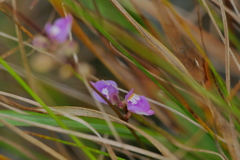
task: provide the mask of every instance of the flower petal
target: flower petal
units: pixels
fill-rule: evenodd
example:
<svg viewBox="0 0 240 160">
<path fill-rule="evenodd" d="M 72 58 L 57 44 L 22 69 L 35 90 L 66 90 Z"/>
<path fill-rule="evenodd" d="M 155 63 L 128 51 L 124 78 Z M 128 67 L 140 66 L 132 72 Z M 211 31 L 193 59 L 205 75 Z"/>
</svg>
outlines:
<svg viewBox="0 0 240 160">
<path fill-rule="evenodd" d="M 102 93 L 102 90 L 108 86 L 102 86 L 105 84 L 101 83 L 101 81 L 98 82 L 94 83 L 95 82 L 90 82 L 98 91 Z M 93 93 L 93 97 L 98 101 L 102 103 L 107 104 L 107 103 L 99 94 L 94 91 Z"/>
<path fill-rule="evenodd" d="M 100 92 L 113 104 L 117 104 L 119 101 L 119 96 L 118 98 L 119 91 L 114 87 L 117 87 L 117 85 L 114 81 L 108 80 L 109 81 L 104 82 L 106 81 L 99 81 L 95 83 L 93 82 L 89 82 Z M 93 95 L 95 99 L 102 103 L 107 104 L 107 102 L 99 95 L 95 92 L 93 92 Z"/>
<path fill-rule="evenodd" d="M 108 93 L 109 95 L 117 93 L 118 95 L 119 92 L 114 86 L 110 85 L 108 86 L 107 87 Z"/>
<path fill-rule="evenodd" d="M 93 82 L 90 83 L 97 89 L 97 90 L 101 92 L 102 90 L 103 89 L 109 86 L 108 84 L 107 84 L 103 81 L 99 81 L 95 83 Z"/>
<path fill-rule="evenodd" d="M 71 31 L 72 22 L 73 20 L 71 15 L 69 13 L 66 17 L 57 19 L 52 26 L 50 23 L 47 23 L 45 26 L 45 30 L 47 35 L 52 41 L 56 41 L 60 43 L 62 43 L 66 41 L 69 35 L 70 29 Z"/>
<path fill-rule="evenodd" d="M 136 95 L 137 94 L 133 93 L 133 89 L 126 95 L 125 99 L 127 102 L 127 109 L 133 113 L 139 114 L 142 115 L 153 115 L 154 113 L 154 111 L 150 109 L 150 105 L 147 99 L 145 98 L 147 97 Z"/>
<path fill-rule="evenodd" d="M 118 104 L 120 101 L 118 96 L 119 92 L 113 85 L 109 85 L 107 88 L 110 102 L 113 104 Z"/>
<path fill-rule="evenodd" d="M 93 91 L 93 95 L 95 99 L 101 103 L 107 104 L 107 103 L 98 93 L 94 92 Z"/>
<path fill-rule="evenodd" d="M 115 82 L 111 80 L 107 80 L 103 81 L 104 83 L 109 84 L 115 87 L 117 87 L 117 86 L 116 82 Z"/>
<path fill-rule="evenodd" d="M 153 110 L 149 110 L 146 115 L 153 115 L 155 112 Z"/>
<path fill-rule="evenodd" d="M 127 94 L 125 97 L 126 102 L 133 93 L 134 89 L 131 89 Z"/>
</svg>

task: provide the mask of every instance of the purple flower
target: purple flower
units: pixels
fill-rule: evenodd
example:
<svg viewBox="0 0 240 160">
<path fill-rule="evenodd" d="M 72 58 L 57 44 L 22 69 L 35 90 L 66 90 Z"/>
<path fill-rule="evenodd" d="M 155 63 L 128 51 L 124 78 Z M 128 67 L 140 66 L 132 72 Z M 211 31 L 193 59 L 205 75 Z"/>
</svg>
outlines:
<svg viewBox="0 0 240 160">
<path fill-rule="evenodd" d="M 119 96 L 118 98 L 119 91 L 116 89 L 117 85 L 114 81 L 108 80 L 104 81 L 99 81 L 95 83 L 93 82 L 89 82 L 101 93 L 113 104 L 118 104 L 119 102 Z M 95 99 L 102 103 L 107 104 L 107 102 L 99 95 L 95 92 L 93 92 L 93 95 Z"/>
<path fill-rule="evenodd" d="M 45 30 L 47 35 L 52 41 L 56 41 L 60 43 L 62 43 L 66 41 L 69 35 L 69 31 L 70 32 L 73 20 L 72 16 L 69 13 L 66 17 L 57 19 L 54 23 L 53 25 L 49 23 L 48 22 L 45 26 Z"/>
<path fill-rule="evenodd" d="M 140 96 L 134 93 L 133 92 L 133 88 L 125 97 L 125 99 L 127 103 L 127 108 L 130 112 L 142 115 L 147 115 L 149 116 L 154 114 L 154 111 L 150 109 L 150 105 L 145 96 Z"/>
</svg>

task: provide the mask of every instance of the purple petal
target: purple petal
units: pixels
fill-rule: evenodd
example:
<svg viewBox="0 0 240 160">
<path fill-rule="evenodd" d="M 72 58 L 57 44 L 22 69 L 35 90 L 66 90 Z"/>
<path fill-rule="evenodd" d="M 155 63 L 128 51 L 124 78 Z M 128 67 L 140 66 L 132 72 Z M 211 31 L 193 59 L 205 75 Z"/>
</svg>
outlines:
<svg viewBox="0 0 240 160">
<path fill-rule="evenodd" d="M 94 82 L 90 82 L 97 90 L 102 93 L 101 91 L 103 91 L 101 90 L 105 88 L 108 86 L 104 84 L 107 84 L 103 82 L 102 84 L 102 81 L 99 81 L 95 83 Z M 94 98 L 100 102 L 106 104 L 108 103 L 99 95 L 99 94 L 94 91 L 93 94 Z"/>
<path fill-rule="evenodd" d="M 99 95 L 97 94 L 99 93 L 93 92 L 93 95 L 95 99 L 101 103 L 107 104 L 107 102 Z M 105 95 L 105 97 L 106 97 L 106 96 Z"/>
<path fill-rule="evenodd" d="M 109 85 L 107 88 L 109 96 L 109 99 L 112 104 L 118 104 L 120 101 L 118 96 L 119 92 L 113 85 Z"/>
<path fill-rule="evenodd" d="M 46 24 L 45 29 L 47 35 L 52 41 L 56 41 L 60 43 L 62 43 L 67 40 L 69 33 L 71 29 L 72 23 L 73 20 L 71 15 L 69 15 L 71 14 L 67 15 L 67 17 L 57 19 L 52 26 L 50 23 L 48 23 Z"/>
<path fill-rule="evenodd" d="M 149 103 L 144 96 L 138 96 L 140 100 L 135 99 L 137 98 L 132 98 L 131 101 L 127 101 L 128 106 L 128 110 L 135 111 L 148 112 L 146 111 L 150 110 L 150 105 Z M 137 96 L 136 94 L 135 96 Z"/>
<path fill-rule="evenodd" d="M 148 113 L 144 115 L 153 115 L 155 112 L 152 110 L 150 110 L 147 112 Z"/>
<path fill-rule="evenodd" d="M 106 80 L 105 82 L 108 84 L 110 84 L 115 87 L 117 87 L 117 86 L 116 82 L 115 82 L 111 80 Z"/>
<path fill-rule="evenodd" d="M 114 81 L 108 80 L 108 81 L 104 82 L 106 81 L 99 81 L 95 83 L 94 82 L 90 82 L 93 86 L 107 98 L 111 103 L 116 104 L 119 102 L 119 98 L 118 95 L 119 91 L 114 87 L 117 87 L 117 85 Z M 107 102 L 99 95 L 95 92 L 93 92 L 93 95 L 95 99 L 102 103 L 107 104 Z M 108 83 L 110 84 L 107 84 Z"/>
<path fill-rule="evenodd" d="M 103 81 L 99 81 L 95 83 L 93 82 L 90 83 L 97 89 L 97 90 L 101 92 L 103 88 L 105 88 L 109 86 L 108 84 L 107 84 Z"/>
<path fill-rule="evenodd" d="M 145 112 L 137 111 L 135 112 L 136 114 L 149 116 L 154 114 L 155 112 L 152 110 L 147 111 L 149 112 Z"/>
<path fill-rule="evenodd" d="M 110 95 L 117 93 L 118 95 L 119 91 L 112 85 L 109 85 L 107 88 L 109 96 Z"/>
<path fill-rule="evenodd" d="M 146 98 L 144 96 L 140 96 L 133 93 L 132 94 L 132 89 L 127 95 L 125 99 L 127 100 L 127 106 L 128 110 L 134 113 L 142 115 L 150 115 L 154 114 L 154 111 L 150 109 L 150 105 Z"/>
<path fill-rule="evenodd" d="M 134 89 L 131 89 L 125 97 L 126 102 L 133 93 Z"/>
</svg>

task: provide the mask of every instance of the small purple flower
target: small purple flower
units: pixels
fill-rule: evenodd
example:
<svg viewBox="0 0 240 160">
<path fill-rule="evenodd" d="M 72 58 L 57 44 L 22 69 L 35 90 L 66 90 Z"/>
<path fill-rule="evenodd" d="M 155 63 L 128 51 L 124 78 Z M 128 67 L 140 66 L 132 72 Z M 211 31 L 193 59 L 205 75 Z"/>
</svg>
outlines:
<svg viewBox="0 0 240 160">
<path fill-rule="evenodd" d="M 104 81 L 99 81 L 95 83 L 93 82 L 89 82 L 101 93 L 113 104 L 118 104 L 119 102 L 119 96 L 118 98 L 119 91 L 116 89 L 117 85 L 114 81 L 108 80 Z M 93 95 L 95 99 L 102 103 L 107 104 L 107 102 L 99 95 L 95 92 L 93 92 Z"/>
<path fill-rule="evenodd" d="M 45 26 L 45 30 L 47 35 L 52 41 L 56 41 L 60 43 L 62 43 L 66 41 L 69 35 L 69 31 L 70 32 L 73 20 L 72 16 L 69 13 L 66 17 L 57 19 L 54 23 L 53 25 L 49 23 L 48 22 Z"/>
<path fill-rule="evenodd" d="M 154 114 L 154 111 L 150 109 L 150 105 L 145 96 L 140 96 L 134 93 L 133 92 L 133 88 L 125 97 L 125 99 L 127 103 L 127 108 L 130 112 L 142 115 L 146 115 L 149 116 Z"/>
</svg>

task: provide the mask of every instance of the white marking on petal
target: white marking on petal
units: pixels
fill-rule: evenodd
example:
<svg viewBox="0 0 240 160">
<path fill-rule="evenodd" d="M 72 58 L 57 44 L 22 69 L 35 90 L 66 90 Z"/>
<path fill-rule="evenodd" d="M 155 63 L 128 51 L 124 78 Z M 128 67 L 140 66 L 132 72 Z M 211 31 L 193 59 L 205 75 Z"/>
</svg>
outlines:
<svg viewBox="0 0 240 160">
<path fill-rule="evenodd" d="M 109 94 L 107 88 L 103 88 L 105 89 L 102 89 L 101 93 L 102 91 L 102 95 L 103 94 L 107 96 L 106 98 L 109 99 Z"/>
<path fill-rule="evenodd" d="M 133 93 L 129 98 L 127 101 L 129 101 L 133 104 L 137 104 L 140 99 L 141 98 L 137 95 Z"/>
<path fill-rule="evenodd" d="M 61 31 L 59 27 L 53 25 L 50 29 L 50 34 L 53 36 L 55 36 L 59 34 L 60 32 Z"/>
<path fill-rule="evenodd" d="M 141 115 L 149 115 L 145 112 L 137 111 L 134 113 Z"/>
</svg>

